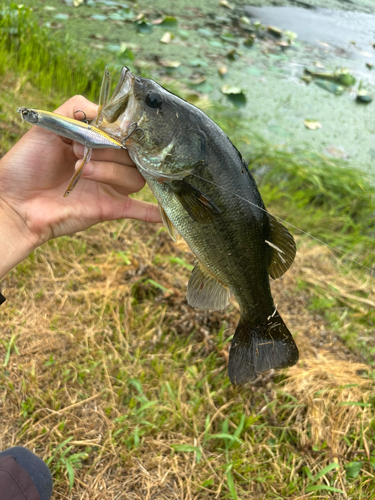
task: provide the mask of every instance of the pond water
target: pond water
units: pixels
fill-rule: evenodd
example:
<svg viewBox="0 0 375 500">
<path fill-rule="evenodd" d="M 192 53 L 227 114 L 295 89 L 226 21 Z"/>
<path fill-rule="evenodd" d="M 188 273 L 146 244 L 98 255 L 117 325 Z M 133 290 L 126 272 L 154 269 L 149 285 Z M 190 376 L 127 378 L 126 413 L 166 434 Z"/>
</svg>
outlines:
<svg viewBox="0 0 375 500">
<path fill-rule="evenodd" d="M 283 30 L 289 30 L 297 33 L 299 39 L 313 45 L 327 48 L 337 55 L 357 60 L 361 63 L 366 62 L 375 63 L 375 20 L 375 14 L 369 14 L 353 11 L 340 11 L 328 9 L 316 8 L 306 9 L 302 8 L 285 6 L 286 7 L 245 7 L 246 14 L 253 18 L 261 20 L 264 24 L 277 26 Z"/>
</svg>

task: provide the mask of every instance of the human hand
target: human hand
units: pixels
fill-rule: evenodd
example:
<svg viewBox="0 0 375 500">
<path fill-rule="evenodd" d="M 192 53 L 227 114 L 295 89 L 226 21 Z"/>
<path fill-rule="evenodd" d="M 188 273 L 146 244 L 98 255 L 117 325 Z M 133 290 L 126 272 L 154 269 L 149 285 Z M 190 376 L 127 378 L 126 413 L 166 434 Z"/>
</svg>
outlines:
<svg viewBox="0 0 375 500">
<path fill-rule="evenodd" d="M 83 146 L 49 132 L 34 125 L 0 161 L 0 239 L 3 249 L 0 249 L 0 257 L 5 256 L 4 247 L 9 252 L 23 250 L 18 262 L 24 258 L 35 248 L 50 239 L 83 230 L 101 221 L 122 218 L 132 218 L 152 222 L 161 222 L 157 206 L 152 204 L 130 198 L 129 194 L 139 191 L 146 183 L 125 150 L 107 149 L 93 150 L 92 158 L 85 168 L 82 178 L 71 195 L 65 199 L 63 195 L 75 168 L 82 162 L 76 158 L 83 158 Z M 74 118 L 74 111 L 83 110 L 89 119 L 94 119 L 98 107 L 81 96 L 74 96 L 55 111 L 62 115 Z M 9 242 L 13 243 L 9 249 Z"/>
</svg>

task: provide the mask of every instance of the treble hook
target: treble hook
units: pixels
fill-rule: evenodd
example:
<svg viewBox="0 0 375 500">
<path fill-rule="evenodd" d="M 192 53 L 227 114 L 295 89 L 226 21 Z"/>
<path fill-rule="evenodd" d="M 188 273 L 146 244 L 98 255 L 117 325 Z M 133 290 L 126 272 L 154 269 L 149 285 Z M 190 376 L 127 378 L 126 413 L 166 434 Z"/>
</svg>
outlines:
<svg viewBox="0 0 375 500">
<path fill-rule="evenodd" d="M 82 121 L 86 123 L 90 122 L 89 121 L 87 118 L 87 117 L 86 113 L 82 110 L 77 110 L 73 113 L 75 114 L 79 112 L 80 112 L 84 115 L 84 119 Z"/>
<path fill-rule="evenodd" d="M 124 148 L 126 142 L 132 134 L 133 135 L 136 131 L 140 130 L 142 132 L 142 136 L 138 139 L 141 140 L 144 138 L 145 134 L 143 129 L 139 127 L 137 122 L 133 122 L 129 125 L 128 132 L 128 133 L 121 143 L 123 146 Z"/>
</svg>

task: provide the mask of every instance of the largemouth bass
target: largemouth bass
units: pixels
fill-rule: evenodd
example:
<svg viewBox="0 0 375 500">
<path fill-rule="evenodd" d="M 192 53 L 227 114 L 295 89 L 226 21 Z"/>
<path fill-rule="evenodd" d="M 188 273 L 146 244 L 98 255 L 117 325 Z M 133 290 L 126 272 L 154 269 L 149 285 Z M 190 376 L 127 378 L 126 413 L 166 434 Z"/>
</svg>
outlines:
<svg viewBox="0 0 375 500">
<path fill-rule="evenodd" d="M 289 231 L 267 212 L 253 177 L 239 152 L 220 128 L 204 112 L 168 91 L 152 80 L 133 75 L 127 68 L 123 68 L 119 82 L 107 105 L 103 107 L 101 129 L 125 144 L 131 157 L 158 201 L 163 221 L 173 239 L 178 231 L 196 256 L 196 262 L 188 284 L 187 301 L 193 307 L 212 310 L 220 310 L 227 307 L 231 292 L 239 303 L 241 314 L 230 348 L 228 372 L 232 384 L 241 384 L 255 379 L 258 374 L 270 369 L 292 366 L 298 361 L 298 350 L 293 338 L 276 308 L 271 294 L 269 276 L 275 279 L 283 275 L 293 262 L 296 251 L 295 241 Z"/>
<path fill-rule="evenodd" d="M 239 303 L 241 316 L 230 347 L 228 372 L 231 382 L 240 385 L 255 379 L 257 375 L 272 368 L 281 368 L 294 365 L 298 360 L 298 350 L 293 338 L 277 310 L 271 294 L 269 276 L 276 280 L 289 269 L 295 257 L 296 247 L 292 235 L 266 210 L 255 181 L 241 155 L 222 130 L 204 112 L 168 91 L 152 80 L 133 75 L 127 68 L 123 68 L 119 81 L 111 97 L 105 99 L 98 115 L 99 129 L 126 149 L 158 201 L 162 219 L 173 240 L 179 232 L 196 256 L 196 262 L 188 284 L 187 301 L 193 307 L 211 310 L 221 310 L 228 305 L 231 292 Z M 83 129 L 75 130 L 74 140 L 82 143 Z"/>
</svg>

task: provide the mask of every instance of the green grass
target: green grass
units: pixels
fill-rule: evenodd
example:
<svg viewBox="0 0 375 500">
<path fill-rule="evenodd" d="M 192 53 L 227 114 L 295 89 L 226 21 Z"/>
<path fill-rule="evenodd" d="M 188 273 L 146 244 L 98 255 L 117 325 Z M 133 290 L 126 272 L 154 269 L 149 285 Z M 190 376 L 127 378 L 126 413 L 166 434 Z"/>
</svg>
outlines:
<svg viewBox="0 0 375 500">
<path fill-rule="evenodd" d="M 23 84 L 29 81 L 36 87 L 48 94 L 53 89 L 66 95 L 72 95 L 81 93 L 92 99 L 96 98 L 99 92 L 101 80 L 105 65 L 105 60 L 93 60 L 87 57 L 87 52 L 83 49 L 78 50 L 73 47 L 73 42 L 67 39 L 62 43 L 53 38 L 47 29 L 39 26 L 31 10 L 21 4 L 10 3 L 10 5 L 0 4 L 0 76 L 4 75 L 6 71 L 15 71 L 23 76 Z"/>
<path fill-rule="evenodd" d="M 226 375 L 226 355 L 239 314 L 233 304 L 228 311 L 208 313 L 187 308 L 183 297 L 193 260 L 185 245 L 172 246 L 164 230 L 131 221 L 106 223 L 74 237 L 55 239 L 36 251 L 4 280 L 8 301 L 2 313 L 2 338 L 0 344 L 0 389 L 5 395 L 0 409 L 3 446 L 10 446 L 10 436 L 35 450 L 51 466 L 58 495 L 77 500 L 89 492 L 93 500 L 111 498 L 119 494 L 143 498 L 251 499 L 318 498 L 375 499 L 375 463 L 374 376 L 368 366 L 351 363 L 331 337 L 332 354 L 316 348 L 312 337 L 323 328 L 340 334 L 354 352 L 361 352 L 369 362 L 373 358 L 373 311 L 358 299 L 370 299 L 361 269 L 354 272 L 346 259 L 340 272 L 329 257 L 300 240 L 299 259 L 281 283 L 275 283 L 275 299 L 285 310 L 303 354 L 301 364 L 286 372 L 265 376 L 260 383 L 240 390 L 232 387 Z M 308 151 L 292 151 L 271 145 L 244 130 L 222 111 L 213 107 L 208 112 L 233 138 L 260 180 L 261 190 L 271 211 L 345 251 L 351 247 L 350 257 L 370 265 L 367 255 L 373 240 L 374 191 L 360 173 Z M 85 57 L 72 51 L 68 55 L 41 30 L 27 9 L 15 6 L 1 10 L 0 25 L 18 31 L 0 30 L 0 62 L 4 82 L 1 113 L 8 114 L 25 94 L 37 103 L 52 102 L 80 91 L 96 101 L 103 63 L 85 63 Z M 1 134 L 0 147 L 4 152 L 25 129 L 17 121 L 10 135 Z M 324 311 L 326 323 L 315 313 Z M 138 196 L 150 199 L 148 190 Z M 0 115 L 0 125 L 8 119 Z"/>
</svg>

